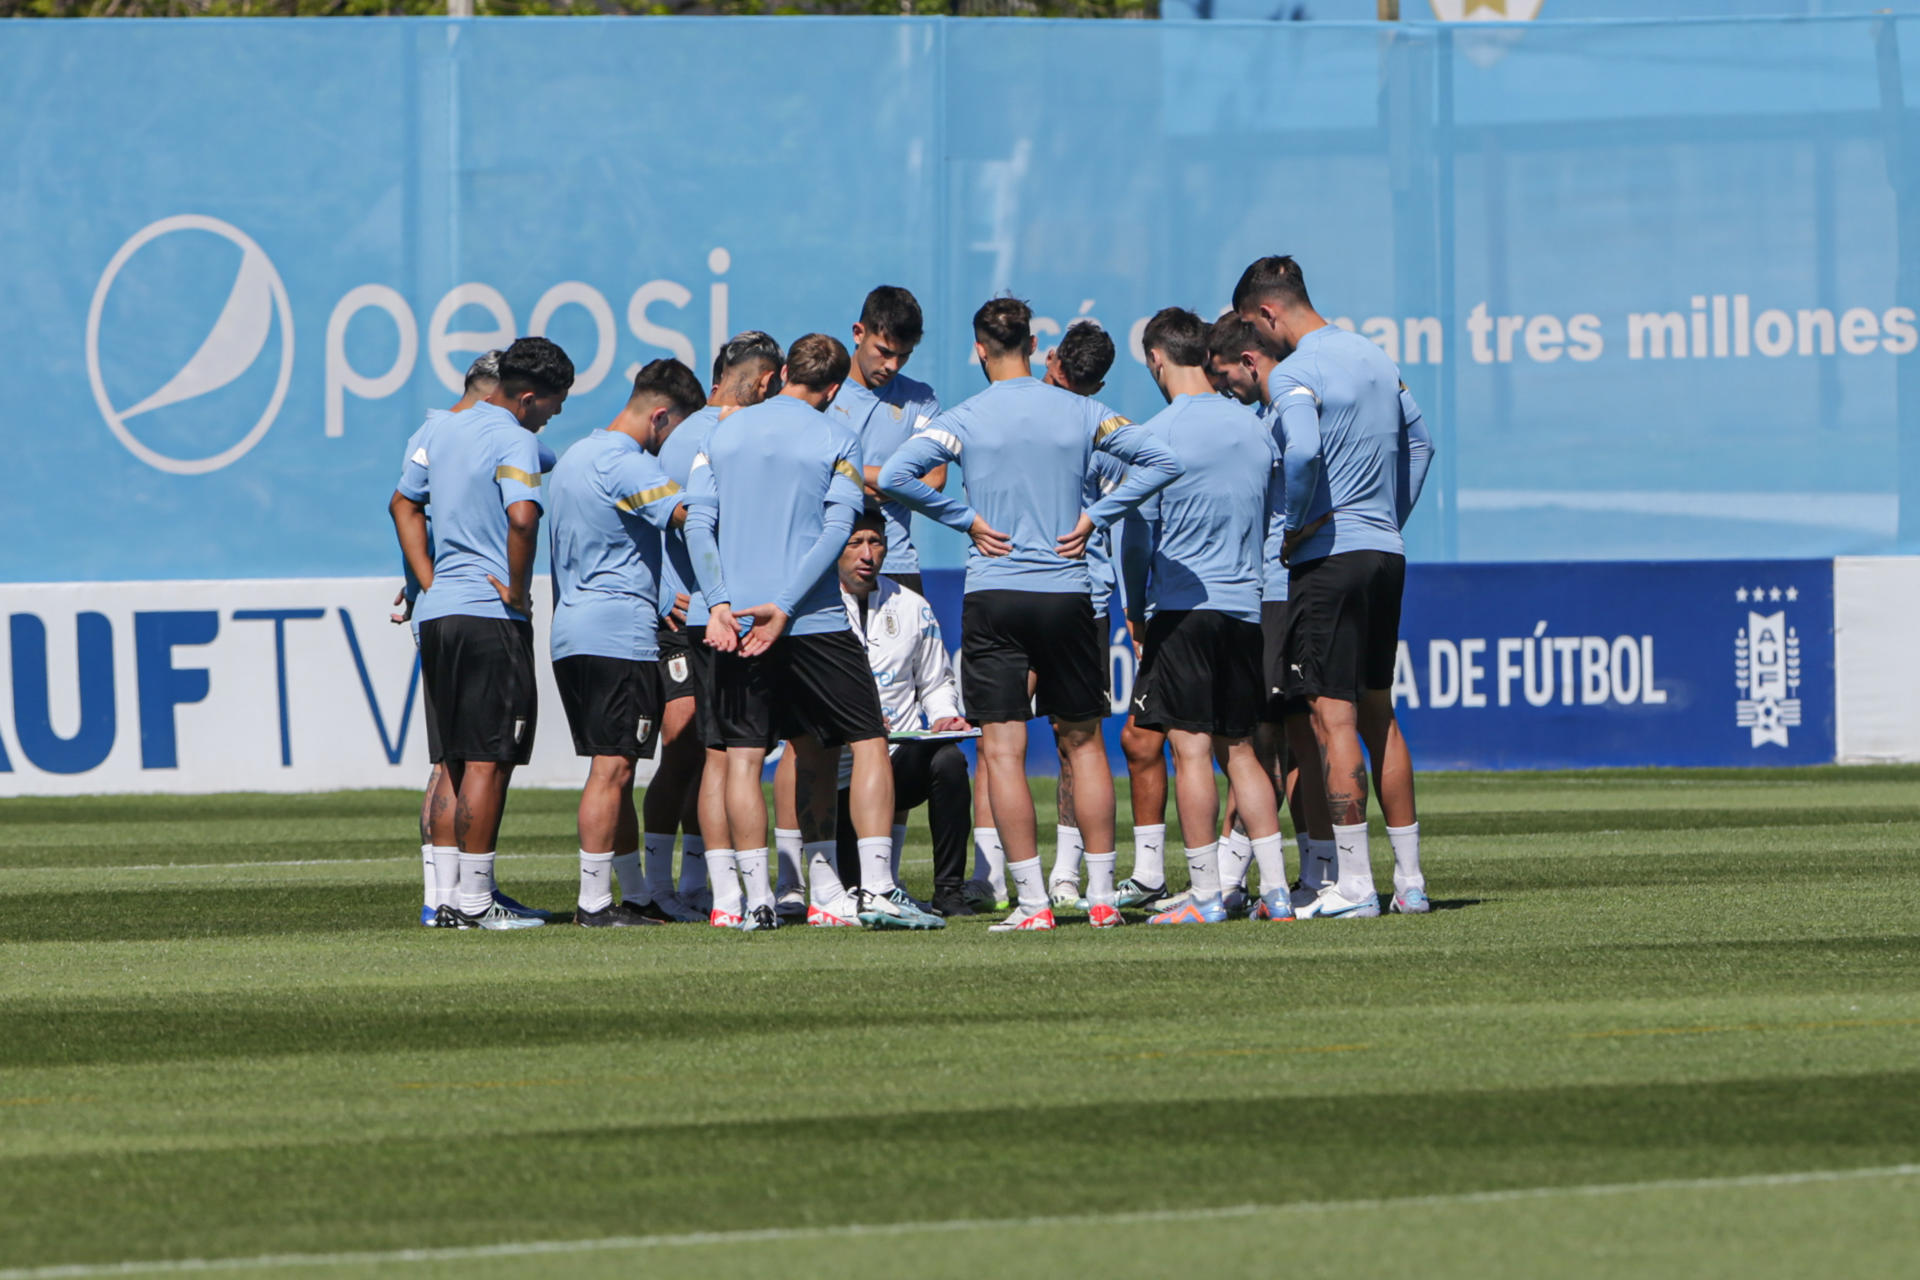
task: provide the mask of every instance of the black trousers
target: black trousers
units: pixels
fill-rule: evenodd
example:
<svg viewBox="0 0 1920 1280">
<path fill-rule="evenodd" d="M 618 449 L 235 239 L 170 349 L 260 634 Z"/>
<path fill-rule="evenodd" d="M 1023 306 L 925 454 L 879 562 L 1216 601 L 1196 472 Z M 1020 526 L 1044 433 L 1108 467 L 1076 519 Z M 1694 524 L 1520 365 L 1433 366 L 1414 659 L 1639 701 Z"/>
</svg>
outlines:
<svg viewBox="0 0 1920 1280">
<path fill-rule="evenodd" d="M 911 741 L 899 744 L 891 758 L 895 792 L 895 811 L 903 812 L 925 804 L 934 847 L 934 887 L 959 889 L 965 880 L 972 815 L 972 805 L 968 764 L 957 743 L 949 741 Z M 838 797 L 837 860 L 842 881 L 850 890 L 861 883 L 857 841 L 850 814 L 850 791 L 841 790 Z"/>
</svg>

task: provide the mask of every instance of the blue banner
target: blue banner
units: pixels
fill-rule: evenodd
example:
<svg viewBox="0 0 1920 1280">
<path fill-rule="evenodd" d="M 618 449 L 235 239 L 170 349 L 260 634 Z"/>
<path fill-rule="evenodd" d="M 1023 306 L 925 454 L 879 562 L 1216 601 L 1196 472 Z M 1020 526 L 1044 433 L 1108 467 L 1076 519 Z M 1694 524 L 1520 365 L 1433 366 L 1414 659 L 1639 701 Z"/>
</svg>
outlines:
<svg viewBox="0 0 1920 1280">
<path fill-rule="evenodd" d="M 1836 752 L 1834 578 L 1830 560 L 1704 562 L 1414 566 L 1409 573 L 1393 691 L 1403 729 L 1419 769 L 1532 769 L 1616 766 L 1732 766 L 1830 763 Z M 1117 744 L 1135 668 L 1123 629 L 1113 637 L 1114 715 L 1106 725 L 1111 761 L 1125 772 Z M 963 573 L 948 570 L 925 573 L 925 586 L 950 645 L 957 648 Z M 1032 772 L 1058 772 L 1051 735 L 1037 723 L 1028 758 Z"/>
</svg>

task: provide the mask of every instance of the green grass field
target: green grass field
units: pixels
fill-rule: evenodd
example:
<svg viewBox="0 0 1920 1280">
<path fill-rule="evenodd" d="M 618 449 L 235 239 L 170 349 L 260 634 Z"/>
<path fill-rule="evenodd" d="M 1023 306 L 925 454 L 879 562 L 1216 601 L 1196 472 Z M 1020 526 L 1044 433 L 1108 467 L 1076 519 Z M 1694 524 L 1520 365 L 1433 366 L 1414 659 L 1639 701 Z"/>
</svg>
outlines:
<svg viewBox="0 0 1920 1280">
<path fill-rule="evenodd" d="M 1421 781 L 1432 917 L 992 936 L 981 918 L 929 936 L 795 929 L 753 936 L 701 928 L 454 933 L 421 929 L 412 795 L 0 800 L 0 1277 L 144 1274 L 157 1259 L 240 1260 L 240 1273 L 901 1275 L 1684 1276 L 1915 1275 L 1920 1267 L 1920 768 L 1437 776 Z M 502 840 L 502 886 L 538 906 L 572 904 L 572 795 L 515 795 Z M 924 891 L 931 870 L 918 821 L 908 883 Z"/>
</svg>

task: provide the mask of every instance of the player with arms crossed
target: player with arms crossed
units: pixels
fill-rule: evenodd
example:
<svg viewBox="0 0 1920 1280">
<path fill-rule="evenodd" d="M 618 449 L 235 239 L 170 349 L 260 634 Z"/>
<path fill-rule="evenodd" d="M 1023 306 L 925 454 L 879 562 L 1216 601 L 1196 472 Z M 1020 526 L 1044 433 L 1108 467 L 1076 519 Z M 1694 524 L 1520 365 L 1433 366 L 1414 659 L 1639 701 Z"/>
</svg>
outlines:
<svg viewBox="0 0 1920 1280">
<path fill-rule="evenodd" d="M 712 746 L 725 748 L 725 819 L 746 899 L 742 909 L 724 880 L 715 883 L 714 922 L 733 916 L 749 931 L 778 927 L 767 869 L 767 813 L 759 779 L 767 753 L 784 738 L 794 749 L 801 829 L 807 841 L 814 901 L 810 922 L 938 929 L 945 921 L 920 911 L 893 885 L 891 870 L 893 791 L 884 720 L 864 646 L 851 629 L 833 569 L 862 506 L 858 441 L 822 413 L 847 375 L 850 360 L 843 345 L 824 334 L 799 338 L 788 351 L 782 392 L 757 406 L 733 411 L 708 431 L 692 471 L 693 508 L 686 529 L 694 570 L 710 611 L 705 637 L 715 652 L 711 668 Z M 852 806 L 864 883 L 855 903 L 833 871 L 837 763 L 843 743 L 853 748 Z"/>
<path fill-rule="evenodd" d="M 669 479 L 653 454 L 659 437 L 706 403 L 694 373 L 677 360 L 661 358 L 637 372 L 628 403 L 607 429 L 591 433 L 571 447 L 555 469 L 549 489 L 550 562 L 555 602 L 550 643 L 555 677 L 577 754 L 592 760 L 578 808 L 579 886 L 575 923 L 587 927 L 624 927 L 663 923 L 641 909 L 650 898 L 638 866 L 639 833 L 632 793 L 636 760 L 653 755 L 662 704 L 656 632 L 663 529 L 685 522 L 682 486 Z M 618 867 L 624 902 L 613 898 L 613 872 Z"/>
<path fill-rule="evenodd" d="M 1086 848 L 1090 923 L 1108 928 L 1121 922 L 1113 903 L 1114 795 L 1099 725 L 1109 708 L 1106 647 L 1095 623 L 1085 552 L 1087 541 L 1181 474 L 1175 456 L 1118 415 L 1104 417 L 1097 403 L 1033 378 L 1031 308 L 1015 298 L 997 298 L 981 306 L 974 318 L 975 349 L 990 386 L 915 434 L 882 468 L 880 489 L 971 538 L 963 605 L 962 682 L 969 719 L 982 726 L 993 813 L 1019 903 L 993 931 L 1051 930 L 1054 920 L 1038 850 L 1034 804 L 1025 775 L 1026 721 L 1036 712 L 1053 717 L 1073 771 L 1076 815 Z M 1112 453 L 1130 466 L 1121 486 L 1086 509 L 1081 500 L 1093 450 Z M 967 501 L 946 498 L 919 479 L 931 469 L 957 461 L 963 464 Z"/>
<path fill-rule="evenodd" d="M 1278 411 L 1283 435 L 1286 515 L 1283 554 L 1290 567 L 1286 695 L 1305 698 L 1320 751 L 1335 845 L 1336 879 L 1295 912 L 1301 919 L 1378 916 L 1366 823 L 1367 769 L 1361 739 L 1371 752 L 1396 867 L 1395 910 L 1417 914 L 1429 908 L 1418 866 L 1418 835 L 1411 761 L 1392 710 L 1391 692 L 1406 564 L 1401 528 L 1416 499 L 1432 454 L 1431 441 L 1393 362 L 1369 339 L 1329 324 L 1313 309 L 1298 263 L 1288 257 L 1266 257 L 1249 266 L 1234 289 L 1233 309 L 1269 339 L 1294 349 L 1269 375 L 1269 403 Z"/>
<path fill-rule="evenodd" d="M 1166 730 L 1176 759 L 1176 798 L 1190 880 L 1188 899 L 1151 917 L 1151 924 L 1224 923 L 1217 836 L 1219 801 L 1213 772 L 1216 758 L 1229 778 L 1260 865 L 1267 919 L 1292 917 L 1273 785 L 1250 744 L 1263 689 L 1260 665 L 1261 556 L 1269 498 L 1279 459 L 1269 434 L 1245 407 L 1215 392 L 1208 372 L 1207 324 L 1191 311 L 1169 307 L 1150 318 L 1142 337 L 1149 372 L 1169 404 L 1142 428 L 1180 457 L 1185 472 L 1129 516 L 1122 536 L 1128 619 L 1145 640 L 1133 716 L 1143 728 Z"/>
<path fill-rule="evenodd" d="M 397 490 L 389 506 L 403 553 L 423 592 L 417 608 L 423 681 L 431 691 L 442 753 L 457 798 L 454 826 L 457 855 L 435 861 L 444 905 L 436 917 L 442 927 L 508 929 L 543 923 L 508 911 L 494 900 L 495 843 L 513 768 L 529 760 L 537 721 L 529 594 L 541 512 L 539 447 L 533 435 L 560 413 L 574 376 L 573 364 L 558 345 L 538 337 L 517 339 L 501 356 L 499 385 L 484 401 L 442 423 L 432 439 L 430 484 L 439 538 L 430 555 L 424 497 Z"/>
</svg>

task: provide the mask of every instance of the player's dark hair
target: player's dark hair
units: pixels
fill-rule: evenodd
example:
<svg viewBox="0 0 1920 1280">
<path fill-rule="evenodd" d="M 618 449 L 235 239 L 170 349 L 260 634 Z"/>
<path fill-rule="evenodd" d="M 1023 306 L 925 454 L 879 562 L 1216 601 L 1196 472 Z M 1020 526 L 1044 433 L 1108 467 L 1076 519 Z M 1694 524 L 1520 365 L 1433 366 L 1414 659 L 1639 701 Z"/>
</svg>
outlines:
<svg viewBox="0 0 1920 1280">
<path fill-rule="evenodd" d="M 856 515 L 853 522 L 853 531 L 869 530 L 885 535 L 885 519 L 880 507 L 870 503 L 865 505 Z"/>
<path fill-rule="evenodd" d="M 706 397 L 694 372 L 678 359 L 662 358 L 650 362 L 637 372 L 633 382 L 629 403 L 649 395 L 657 396 L 665 400 L 683 417 L 692 414 L 705 405 Z"/>
<path fill-rule="evenodd" d="M 1180 307 L 1167 307 L 1159 311 L 1147 322 L 1142 335 L 1142 350 L 1160 350 L 1173 365 L 1190 368 L 1204 366 L 1207 361 L 1207 324 L 1197 314 Z"/>
<path fill-rule="evenodd" d="M 813 333 L 796 340 L 789 348 L 786 359 L 787 381 L 814 391 L 821 391 L 845 381 L 851 366 L 850 356 L 844 345 L 837 339 L 825 334 Z"/>
<path fill-rule="evenodd" d="M 718 387 L 730 373 L 749 365 L 755 366 L 746 372 L 748 376 L 756 376 L 770 368 L 776 370 L 784 363 L 784 354 L 778 342 L 765 332 L 749 329 L 731 337 L 715 356 L 712 383 Z"/>
<path fill-rule="evenodd" d="M 566 392 L 576 378 L 574 365 L 562 348 L 544 337 L 523 337 L 515 340 L 501 355 L 499 376 L 502 389 L 508 396 L 516 396 L 530 390 L 542 396 Z"/>
<path fill-rule="evenodd" d="M 1262 302 L 1276 300 L 1287 306 L 1311 307 L 1300 265 L 1291 256 L 1268 256 L 1257 260 L 1246 268 L 1234 289 L 1232 303 L 1235 311 L 1243 313 Z"/>
<path fill-rule="evenodd" d="M 983 304 L 973 316 L 973 329 L 976 340 L 984 344 L 992 356 L 1024 352 L 1031 337 L 1032 309 L 1026 301 L 1010 297 L 997 297 Z"/>
<path fill-rule="evenodd" d="M 917 300 L 909 290 L 899 286 L 883 285 L 873 289 L 865 299 L 859 321 L 865 330 L 887 337 L 906 347 L 917 346 L 923 335 L 923 316 Z"/>
<path fill-rule="evenodd" d="M 483 353 L 473 361 L 466 373 L 464 387 L 465 391 L 473 391 L 478 384 L 490 382 L 498 383 L 500 376 L 500 360 L 503 353 L 498 348 Z"/>
<path fill-rule="evenodd" d="M 1105 329 L 1092 319 L 1081 319 L 1070 324 L 1056 346 L 1057 357 L 1061 374 L 1076 388 L 1095 386 L 1105 378 L 1116 357 L 1115 343 Z"/>
<path fill-rule="evenodd" d="M 1236 314 L 1230 313 L 1214 322 L 1208 332 L 1207 343 L 1209 356 L 1235 364 L 1246 351 L 1258 351 L 1277 361 L 1285 359 L 1291 352 L 1290 347 L 1268 335 L 1264 330 Z"/>
</svg>

